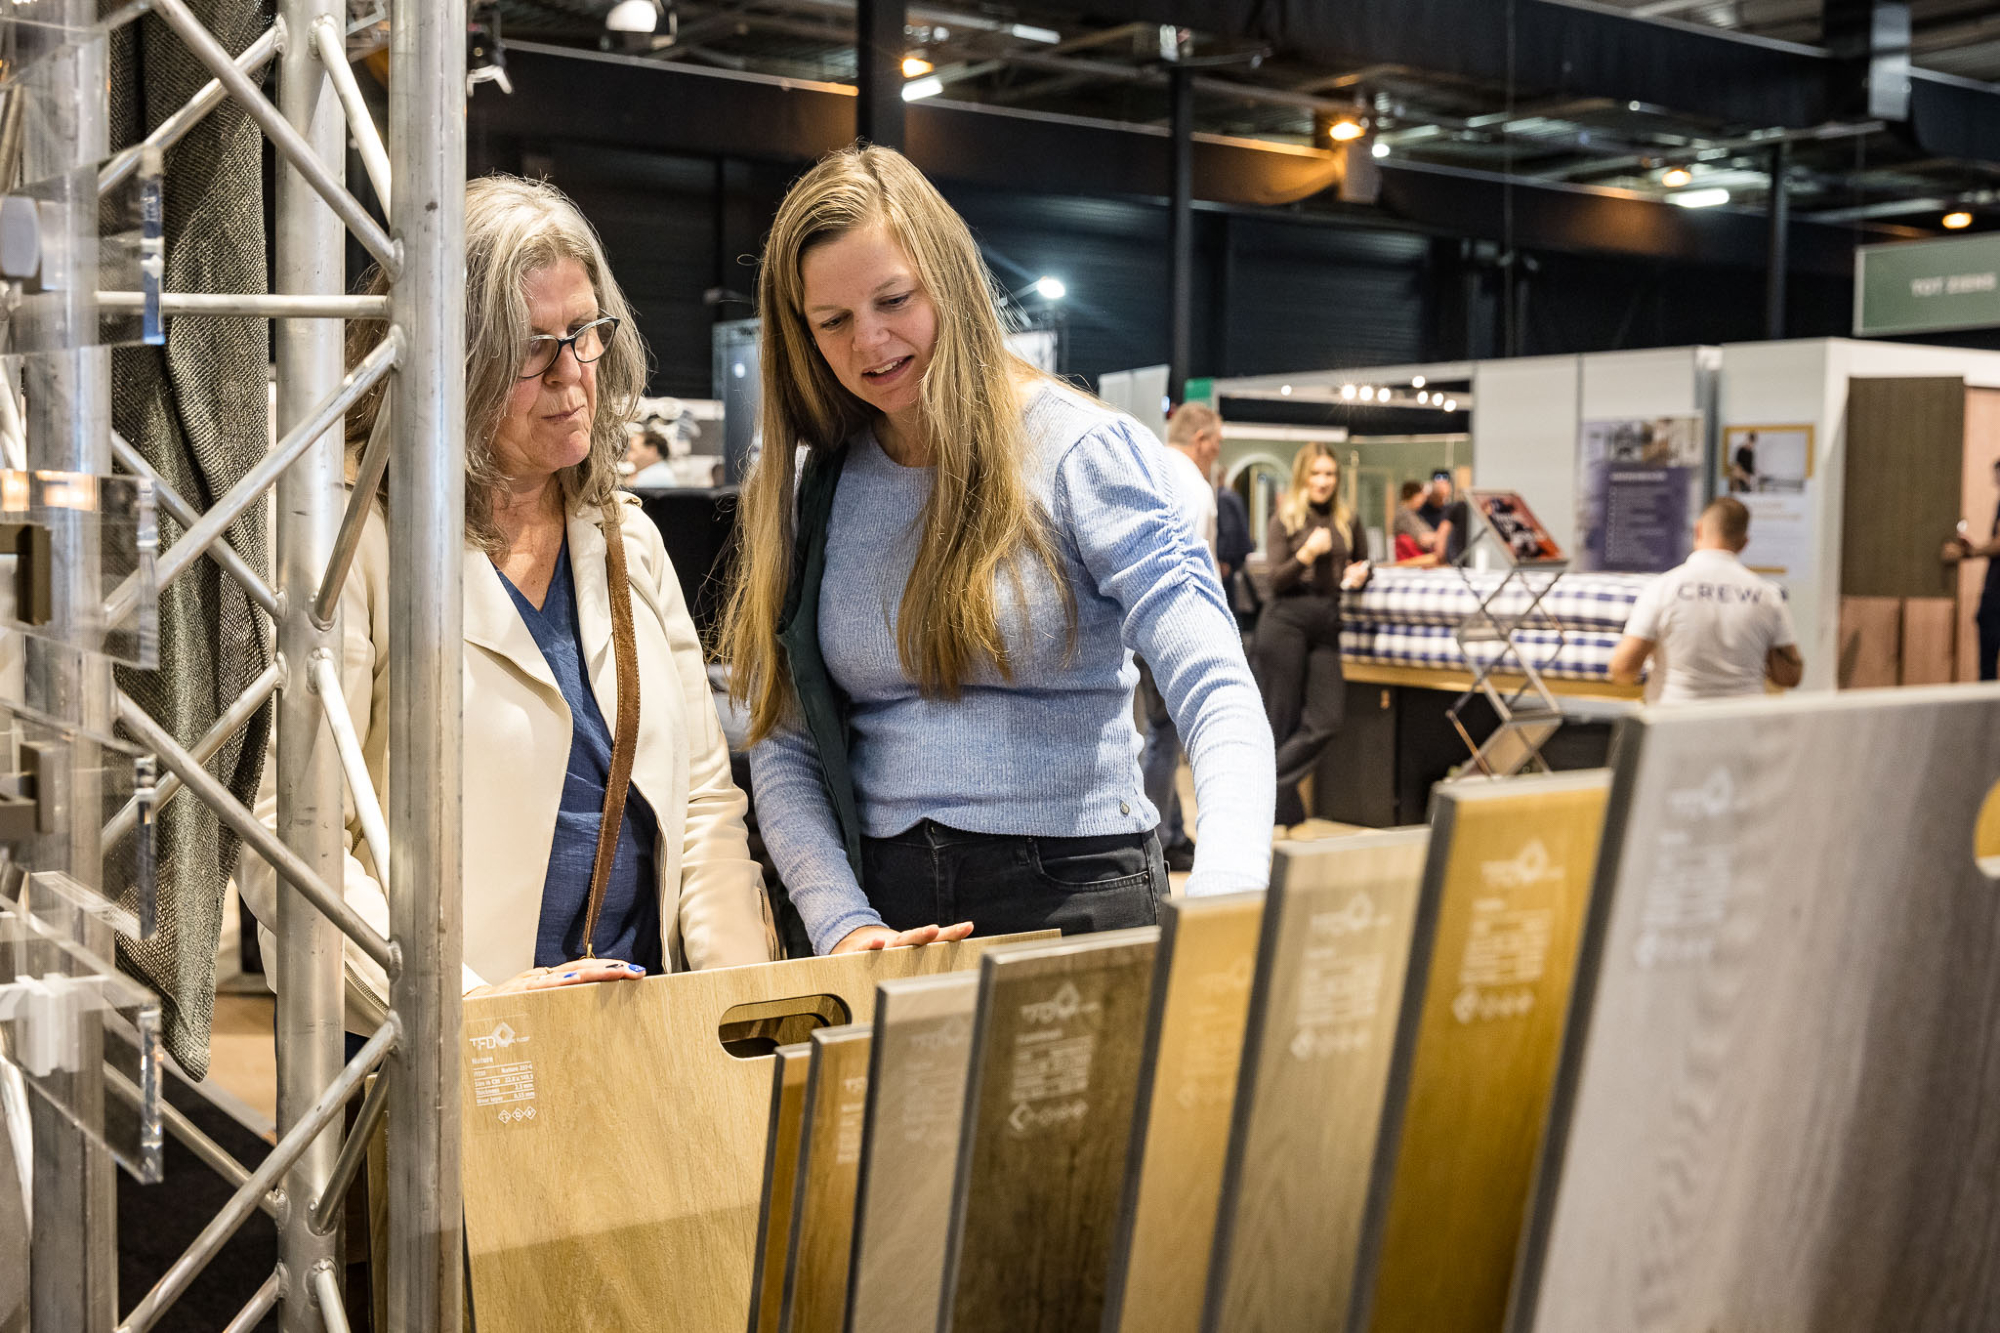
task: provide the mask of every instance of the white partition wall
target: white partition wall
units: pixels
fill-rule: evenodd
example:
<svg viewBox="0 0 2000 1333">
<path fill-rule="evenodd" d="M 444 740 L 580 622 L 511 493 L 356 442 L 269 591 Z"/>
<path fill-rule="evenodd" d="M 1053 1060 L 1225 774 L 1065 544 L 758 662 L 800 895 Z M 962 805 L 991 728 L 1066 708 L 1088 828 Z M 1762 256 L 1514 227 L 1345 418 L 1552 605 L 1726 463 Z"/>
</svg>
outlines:
<svg viewBox="0 0 2000 1333">
<path fill-rule="evenodd" d="M 1475 483 L 1481 487 L 1518 491 L 1565 551 L 1573 550 L 1575 539 L 1576 450 L 1583 358 L 1569 355 L 1479 362 L 1473 370 L 1472 455 Z"/>
</svg>

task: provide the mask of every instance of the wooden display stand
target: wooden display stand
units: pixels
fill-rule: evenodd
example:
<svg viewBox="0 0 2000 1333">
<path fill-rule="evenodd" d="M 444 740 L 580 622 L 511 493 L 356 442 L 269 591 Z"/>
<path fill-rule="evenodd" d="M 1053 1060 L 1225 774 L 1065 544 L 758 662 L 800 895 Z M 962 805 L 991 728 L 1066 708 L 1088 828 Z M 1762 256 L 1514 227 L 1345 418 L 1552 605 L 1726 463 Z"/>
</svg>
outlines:
<svg viewBox="0 0 2000 1333">
<path fill-rule="evenodd" d="M 748 1333 L 778 1333 L 779 1328 L 799 1155 L 811 1045 L 800 1043 L 776 1049 L 763 1182 L 761 1190 Z"/>
<path fill-rule="evenodd" d="M 870 1058 L 871 1028 L 863 1024 L 820 1030 L 810 1035 L 811 1064 L 806 1087 L 779 1333 L 840 1333 L 844 1322 L 849 1260 Z"/>
<path fill-rule="evenodd" d="M 937 1320 L 979 981 L 978 974 L 970 971 L 881 983 L 876 990 L 872 1052 L 858 1181 L 846 1328 L 855 1333 L 933 1333 Z"/>
<path fill-rule="evenodd" d="M 1499 1330 L 1503 1324 L 1535 1160 L 1555 1079 L 1559 1048 L 1604 817 L 1610 774 L 1598 771 L 1445 784 L 1436 791 L 1423 916 L 1434 923 L 1421 937 L 1399 1024 L 1380 1156 L 1363 1235 L 1355 1327 L 1379 1333 L 1433 1333 L 1437 1330 Z"/>
<path fill-rule="evenodd" d="M 1139 1078 L 1140 1040 L 1148 1005 L 1158 927 L 1143 927 L 996 951 L 984 959 L 938 1326 L 940 1333 L 1066 1333 L 1098 1329 Z"/>
<path fill-rule="evenodd" d="M 2000 1327 L 2000 1136 L 1992 1127 L 2000 1096 L 2000 890 L 1973 859 L 1982 805 L 2000 772 L 2000 686 L 1956 686 L 1733 703 L 1645 713 L 1623 733 L 1571 1019 L 1509 1325 L 1520 1333 L 1783 1329 L 1911 1333 Z"/>
<path fill-rule="evenodd" d="M 1265 894 L 1255 893 L 1162 902 L 1161 932 L 1118 1235 L 1114 1243 L 1104 1328 L 1111 1333 L 1194 1333 L 1199 1328 L 1208 1254 L 1212 1245 Z"/>
<path fill-rule="evenodd" d="M 988 948 L 1023 937 L 1002 937 L 471 999 L 464 1003 L 463 1051 L 463 1181 L 471 1287 L 481 1333 L 546 1333 L 587 1313 L 595 1327 L 686 1333 L 723 1333 L 748 1326 L 761 1189 L 772 1102 L 774 1040 L 796 1040 L 812 1027 L 845 1023 L 869 1011 L 878 980 L 970 968 Z"/>
<path fill-rule="evenodd" d="M 1344 1328 L 1348 1317 L 1360 1232 L 1399 1009 L 1416 926 L 1428 831 L 1418 828 L 1277 846 L 1254 979 L 1202 1326 L 1211 1333 Z"/>
</svg>

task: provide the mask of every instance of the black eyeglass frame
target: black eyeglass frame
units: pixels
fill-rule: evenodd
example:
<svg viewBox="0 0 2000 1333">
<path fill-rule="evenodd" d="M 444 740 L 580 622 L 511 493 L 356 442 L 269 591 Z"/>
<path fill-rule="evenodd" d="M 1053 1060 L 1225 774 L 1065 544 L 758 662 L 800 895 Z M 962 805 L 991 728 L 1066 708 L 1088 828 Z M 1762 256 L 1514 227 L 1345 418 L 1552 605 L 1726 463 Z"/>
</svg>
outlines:
<svg viewBox="0 0 2000 1333">
<path fill-rule="evenodd" d="M 602 357 L 609 348 L 621 323 L 619 318 L 606 316 L 590 321 L 565 337 L 543 334 L 532 335 L 527 341 L 531 356 L 523 358 L 529 361 L 538 345 L 545 344 L 554 348 L 545 364 L 534 371 L 518 374 L 517 379 L 539 378 L 547 374 L 560 360 L 563 349 L 567 347 L 580 365 L 593 363 Z M 596 355 L 585 357 L 578 348 L 578 340 L 597 329 L 604 329 L 601 346 Z"/>
</svg>

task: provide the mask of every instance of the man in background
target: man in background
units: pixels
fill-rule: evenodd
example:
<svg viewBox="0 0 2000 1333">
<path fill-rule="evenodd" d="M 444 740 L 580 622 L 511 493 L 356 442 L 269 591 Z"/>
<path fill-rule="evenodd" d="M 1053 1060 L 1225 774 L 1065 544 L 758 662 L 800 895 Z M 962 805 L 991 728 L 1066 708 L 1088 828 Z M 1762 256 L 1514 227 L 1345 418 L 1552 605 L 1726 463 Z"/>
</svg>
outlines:
<svg viewBox="0 0 2000 1333">
<path fill-rule="evenodd" d="M 1213 475 L 1220 454 L 1222 422 L 1218 412 L 1202 403 L 1183 403 L 1175 409 L 1168 423 L 1166 450 L 1176 503 L 1213 563 L 1217 558 L 1218 502 Z M 1170 871 L 1192 870 L 1194 848 L 1184 824 L 1175 783 L 1181 755 L 1177 731 L 1149 672 L 1142 663 L 1141 694 L 1147 721 L 1147 739 L 1141 770 L 1148 799 L 1160 813 L 1159 833 L 1164 857 Z"/>
<path fill-rule="evenodd" d="M 1440 563 L 1436 528 L 1424 520 L 1420 512 L 1428 500 L 1429 492 L 1425 484 L 1415 481 L 1405 481 L 1401 487 L 1399 504 L 1392 525 L 1394 563 L 1409 566 L 1434 566 Z"/>
<path fill-rule="evenodd" d="M 1468 518 L 1465 503 L 1454 498 L 1454 486 L 1451 471 L 1437 468 L 1431 475 L 1429 488 L 1424 504 L 1413 512 L 1438 535 L 1438 539 L 1431 548 L 1439 557 L 1441 563 L 1455 563 L 1463 551 L 1468 529 Z"/>
<path fill-rule="evenodd" d="M 1970 559 L 1985 559 L 1987 563 L 1981 595 L 1975 615 L 1978 643 L 1979 679 L 1992 682 L 2000 673 L 1995 670 L 2000 664 L 2000 557 L 2000 519 L 2000 512 L 1996 512 L 1993 528 L 1988 541 L 1973 543 L 1960 523 L 1960 533 L 1947 544 L 1943 553 L 1944 562 L 1953 564 Z M 1996 480 L 2000 480 L 2000 460 L 1996 460 L 1994 467 Z"/>
<path fill-rule="evenodd" d="M 1741 501 L 1726 496 L 1709 503 L 1696 524 L 1695 549 L 1686 562 L 1658 577 L 1639 596 L 1611 662 L 1611 678 L 1621 684 L 1637 683 L 1648 659 L 1657 653 L 1665 676 L 1656 701 L 1662 704 L 1762 694 L 1766 680 L 1782 688 L 1792 688 L 1802 680 L 1803 664 L 1782 589 L 1744 567 L 1738 556 L 1747 543 L 1750 514 Z"/>
</svg>

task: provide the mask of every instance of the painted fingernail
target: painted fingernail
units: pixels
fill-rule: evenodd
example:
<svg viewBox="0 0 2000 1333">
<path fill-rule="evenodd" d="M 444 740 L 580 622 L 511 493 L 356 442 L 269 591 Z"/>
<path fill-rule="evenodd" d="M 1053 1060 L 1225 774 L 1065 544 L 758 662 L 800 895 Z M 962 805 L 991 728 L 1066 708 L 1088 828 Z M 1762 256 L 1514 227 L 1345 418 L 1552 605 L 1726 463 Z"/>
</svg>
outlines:
<svg viewBox="0 0 2000 1333">
<path fill-rule="evenodd" d="M 568 980 L 576 978 L 579 974 L 573 971 L 561 974 L 561 980 Z"/>
<path fill-rule="evenodd" d="M 643 966 L 629 963 L 625 965 L 628 971 L 643 976 L 646 970 Z"/>
</svg>

